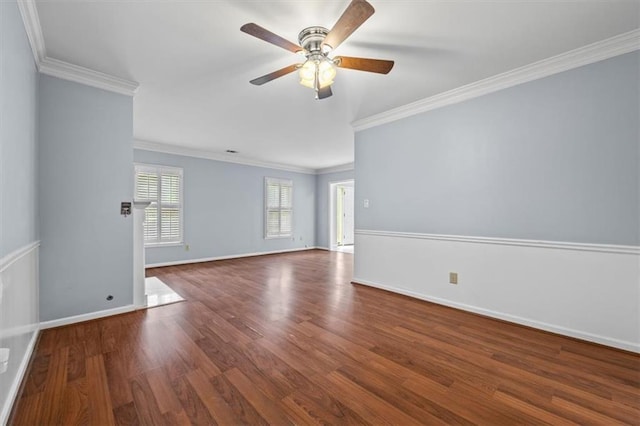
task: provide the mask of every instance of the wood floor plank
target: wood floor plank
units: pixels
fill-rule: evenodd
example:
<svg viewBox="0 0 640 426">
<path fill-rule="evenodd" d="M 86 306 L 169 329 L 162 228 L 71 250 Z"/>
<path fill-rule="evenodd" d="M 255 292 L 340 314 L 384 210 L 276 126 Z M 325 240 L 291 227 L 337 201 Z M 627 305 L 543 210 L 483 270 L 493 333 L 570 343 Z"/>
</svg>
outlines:
<svg viewBox="0 0 640 426">
<path fill-rule="evenodd" d="M 234 412 L 235 418 L 238 423 L 254 425 L 268 425 L 268 423 L 233 385 L 229 381 L 223 374 L 210 380 L 218 394 L 220 394 L 227 404 Z"/>
<path fill-rule="evenodd" d="M 277 356 L 293 368 L 306 376 L 310 376 L 319 373 L 327 373 L 339 367 L 340 363 L 323 353 L 315 349 L 303 350 L 297 345 L 288 340 L 275 337 L 275 338 L 258 340 L 257 343 L 265 348 Z M 314 362 L 308 361 L 310 357 Z"/>
<path fill-rule="evenodd" d="M 165 370 L 160 368 L 149 371 L 145 374 L 148 384 L 156 402 L 160 412 L 163 414 L 169 412 L 173 412 L 177 413 L 181 411 L 182 407 L 173 390 Z"/>
<path fill-rule="evenodd" d="M 558 416 L 535 405 L 526 402 L 507 393 L 498 390 L 494 396 L 496 400 L 504 403 L 514 408 L 540 420 L 541 421 L 550 424 L 560 426 L 566 425 L 567 426 L 580 424 Z"/>
<path fill-rule="evenodd" d="M 576 404 L 563 398 L 554 396 L 552 399 L 552 403 L 562 408 L 573 412 L 582 417 L 583 419 L 582 424 L 588 424 L 619 425 L 625 425 L 626 423 L 612 418 L 582 405 Z"/>
<path fill-rule="evenodd" d="M 107 372 L 107 378 L 110 391 L 110 397 L 112 405 L 115 408 L 131 403 L 133 403 L 133 398 L 129 384 L 129 378 L 126 369 L 125 354 L 119 350 L 104 353 L 104 358 L 105 368 Z"/>
<path fill-rule="evenodd" d="M 60 420 L 60 424 L 65 425 L 84 425 L 89 424 L 89 414 L 88 393 L 87 384 L 85 378 L 81 378 L 71 383 L 68 383 L 65 388 L 62 403 L 64 408 L 61 412 Z"/>
<path fill-rule="evenodd" d="M 41 409 L 40 416 L 42 423 L 58 423 L 63 408 L 62 401 L 66 384 L 67 373 L 68 347 L 53 351 L 50 362 L 50 366 L 47 376 L 47 380 L 43 394 L 42 404 Z"/>
<path fill-rule="evenodd" d="M 160 408 L 160 405 L 156 398 L 156 393 L 165 393 L 160 389 L 153 390 L 148 382 L 146 374 L 130 379 L 130 385 L 137 417 L 143 425 L 148 425 L 161 424 L 164 420 L 162 415 L 166 410 L 167 407 Z"/>
<path fill-rule="evenodd" d="M 183 359 L 194 359 L 194 366 L 209 377 L 213 377 L 219 375 L 221 372 L 220 368 L 205 354 L 196 342 L 206 336 L 201 333 L 197 333 L 201 338 L 195 341 L 191 340 L 182 327 L 165 322 L 165 330 L 169 330 L 174 339 L 176 349 Z"/>
<path fill-rule="evenodd" d="M 190 426 L 192 425 L 191 421 L 188 416 L 184 410 L 183 410 L 178 413 L 169 412 L 164 415 L 165 424 L 168 426 Z"/>
<path fill-rule="evenodd" d="M 493 404 L 491 400 L 487 398 L 481 399 L 477 398 L 476 395 L 448 390 L 444 393 L 438 388 L 432 386 L 432 382 L 413 378 L 407 380 L 403 385 L 408 389 L 419 395 L 422 395 L 437 404 L 444 407 L 455 407 L 454 412 L 458 415 L 473 423 L 490 425 L 515 424 L 528 424 L 523 420 L 512 410 L 507 414 L 507 406 L 503 404 L 499 405 Z M 534 421 L 529 424 L 537 424 L 544 423 Z"/>
<path fill-rule="evenodd" d="M 47 377 L 49 369 L 51 354 L 44 354 L 35 356 L 31 364 L 30 373 L 26 377 L 24 385 L 23 394 L 25 396 L 32 395 L 43 392 L 45 385 L 47 382 Z"/>
<path fill-rule="evenodd" d="M 18 404 L 10 420 L 14 426 L 33 426 L 42 423 L 42 400 L 44 396 L 44 392 L 29 395 L 25 395 L 16 403 Z"/>
<path fill-rule="evenodd" d="M 72 382 L 78 379 L 85 377 L 86 371 L 85 364 L 85 353 L 84 346 L 78 343 L 69 346 L 69 354 L 67 366 L 67 381 Z"/>
<path fill-rule="evenodd" d="M 129 402 L 118 407 L 113 410 L 114 414 L 114 420 L 118 426 L 136 426 L 141 424 L 137 414 L 135 406 L 133 402 Z"/>
<path fill-rule="evenodd" d="M 183 265 L 146 270 L 186 297 L 184 302 L 42 331 L 9 424 L 17 425 L 80 424 L 164 425 L 213 424 L 456 424 L 640 424 L 640 355 L 560 336 L 351 283 L 353 255 L 315 250 L 302 252 Z"/>
<path fill-rule="evenodd" d="M 390 403 L 415 419 L 430 424 L 442 424 L 471 425 L 472 423 L 444 407 L 428 399 L 428 396 L 418 395 L 404 388 L 399 384 L 391 382 L 383 375 L 375 373 L 367 368 L 353 365 L 350 365 L 339 368 L 338 372 L 354 383 L 365 389 L 375 395 Z"/>
<path fill-rule="evenodd" d="M 185 376 L 183 376 L 176 379 L 171 382 L 172 387 L 183 408 L 185 414 L 191 423 L 197 425 L 204 425 L 215 424 L 215 421 L 198 395 L 196 391 L 190 384 Z"/>
<path fill-rule="evenodd" d="M 281 401 L 288 416 L 297 424 L 318 424 L 325 425 L 329 424 L 350 425 L 359 425 L 366 424 L 366 421 L 360 416 L 333 396 L 316 386 L 312 392 L 296 392 L 288 396 Z"/>
<path fill-rule="evenodd" d="M 115 424 L 109 389 L 107 376 L 102 355 L 96 355 L 86 359 L 86 367 L 88 394 L 89 413 L 91 424 L 97 424 L 106 426 Z"/>
<path fill-rule="evenodd" d="M 251 380 L 244 375 L 239 369 L 235 368 L 225 372 L 225 376 L 266 421 L 271 424 L 282 425 L 292 425 L 292 423 L 279 407 L 278 402 L 269 398 L 252 384 Z"/>
<path fill-rule="evenodd" d="M 327 375 L 326 380 L 319 380 L 320 385 L 323 386 L 326 391 L 331 392 L 339 396 L 340 400 L 368 422 L 372 424 L 378 424 L 382 423 L 389 424 L 416 425 L 422 424 L 421 422 L 409 416 L 390 403 L 369 392 L 356 384 L 343 375 L 336 372 L 332 372 Z"/>
<path fill-rule="evenodd" d="M 89 321 L 84 323 L 78 324 L 76 335 L 78 343 L 82 344 L 84 351 L 84 357 L 90 357 L 102 353 L 101 340 L 99 337 L 100 330 L 97 321 Z"/>
<path fill-rule="evenodd" d="M 197 370 L 188 373 L 186 377 L 190 384 L 206 407 L 209 413 L 219 425 L 233 424 L 237 419 L 231 407 L 222 396 L 214 387 L 205 374 Z"/>
</svg>

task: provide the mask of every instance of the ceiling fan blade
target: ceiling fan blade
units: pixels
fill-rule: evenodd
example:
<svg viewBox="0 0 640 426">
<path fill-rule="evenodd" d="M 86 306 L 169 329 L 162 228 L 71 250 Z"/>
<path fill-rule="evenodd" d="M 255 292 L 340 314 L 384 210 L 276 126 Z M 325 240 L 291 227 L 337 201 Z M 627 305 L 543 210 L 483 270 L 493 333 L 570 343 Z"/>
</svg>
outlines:
<svg viewBox="0 0 640 426">
<path fill-rule="evenodd" d="M 257 85 L 261 85 L 278 78 L 288 74 L 297 70 L 301 66 L 298 64 L 294 64 L 265 75 L 257 78 L 250 81 L 251 84 Z"/>
<path fill-rule="evenodd" d="M 324 99 L 329 97 L 333 95 L 332 94 L 331 86 L 325 86 L 324 88 L 320 88 L 318 91 L 318 99 Z"/>
<path fill-rule="evenodd" d="M 388 74 L 394 65 L 394 61 L 386 60 L 340 56 L 333 59 L 337 67 L 384 74 Z"/>
<path fill-rule="evenodd" d="M 371 16 L 372 16 L 375 10 L 366 0 L 352 0 L 352 1 L 331 30 L 323 42 L 323 46 L 329 46 L 334 50 Z"/>
<path fill-rule="evenodd" d="M 254 23 L 247 23 L 241 27 L 241 31 L 260 39 L 277 46 L 295 53 L 305 50 L 300 46 L 295 44 L 277 35 Z"/>
</svg>

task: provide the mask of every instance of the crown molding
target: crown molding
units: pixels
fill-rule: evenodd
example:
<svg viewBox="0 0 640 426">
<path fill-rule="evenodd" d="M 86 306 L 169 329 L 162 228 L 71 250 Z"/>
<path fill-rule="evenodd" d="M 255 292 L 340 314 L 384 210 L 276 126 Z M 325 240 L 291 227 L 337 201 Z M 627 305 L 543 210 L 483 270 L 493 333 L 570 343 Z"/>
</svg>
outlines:
<svg viewBox="0 0 640 426">
<path fill-rule="evenodd" d="M 251 166 L 308 174 L 316 174 L 316 170 L 314 169 L 276 163 L 260 161 L 234 155 L 223 154 L 211 151 L 182 147 L 174 145 L 135 139 L 133 143 L 134 149 L 144 150 L 176 155 L 186 156 Z"/>
<path fill-rule="evenodd" d="M 359 131 L 439 108 L 472 99 L 487 94 L 528 82 L 634 51 L 640 49 L 640 28 L 626 33 L 572 50 L 543 60 L 448 91 L 396 108 L 365 118 L 352 122 L 353 131 Z"/>
<path fill-rule="evenodd" d="M 354 163 L 352 162 L 350 163 L 335 166 L 318 169 L 316 170 L 316 174 L 325 174 L 341 172 L 354 170 Z"/>
<path fill-rule="evenodd" d="M 139 86 L 138 83 L 120 78 L 62 61 L 53 58 L 45 57 L 38 66 L 40 73 L 71 81 L 85 85 L 129 96 L 134 96 Z"/>
<path fill-rule="evenodd" d="M 35 0 L 18 0 L 17 2 L 38 71 L 44 74 L 128 96 L 134 96 L 139 86 L 137 82 L 127 80 L 56 59 L 47 56 L 43 34 Z"/>
<path fill-rule="evenodd" d="M 32 51 L 36 65 L 38 65 L 46 56 L 45 44 L 38 13 L 36 7 L 35 0 L 18 0 L 17 2 Z"/>
</svg>

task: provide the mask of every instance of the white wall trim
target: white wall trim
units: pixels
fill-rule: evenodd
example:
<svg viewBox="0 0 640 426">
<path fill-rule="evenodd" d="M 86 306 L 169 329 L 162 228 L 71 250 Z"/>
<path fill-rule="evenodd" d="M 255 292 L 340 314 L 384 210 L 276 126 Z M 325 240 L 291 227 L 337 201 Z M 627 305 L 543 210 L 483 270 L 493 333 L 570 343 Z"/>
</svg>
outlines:
<svg viewBox="0 0 640 426">
<path fill-rule="evenodd" d="M 129 96 L 134 96 L 139 86 L 138 83 L 59 60 L 47 56 L 44 38 L 35 0 L 18 0 L 18 6 L 21 13 L 27 35 L 38 71 L 44 74 L 113 92 Z"/>
<path fill-rule="evenodd" d="M 40 246 L 40 242 L 41 241 L 37 240 L 26 245 L 6 255 L 0 259 L 0 272 L 4 271 L 14 263 L 21 258 Z"/>
<path fill-rule="evenodd" d="M 36 343 L 39 331 L 38 310 L 38 249 L 41 241 L 36 240 L 21 247 L 6 255 L 0 259 L 0 300 L 2 300 L 2 293 L 7 291 L 6 284 L 11 289 L 10 293 L 16 296 L 16 291 L 27 291 L 31 296 L 28 301 L 28 307 L 21 302 L 17 305 L 5 297 L 4 304 L 0 309 L 9 309 L 5 314 L 5 318 L 8 322 L 3 323 L 0 332 L 0 341 L 16 336 L 31 336 L 23 353 L 22 348 L 12 347 L 11 342 L 7 345 L 11 350 L 11 357 L 21 357 L 18 364 L 11 368 L 9 376 L 13 378 L 12 382 L 8 383 L 8 391 L 4 400 L 0 402 L 0 424 L 4 425 L 7 421 L 25 375 Z M 22 317 L 18 318 L 12 316 L 19 310 L 21 316 L 28 312 L 29 318 Z M 17 297 L 24 302 L 25 292 Z M 7 277 L 9 281 L 4 281 Z M 12 328 L 7 328 L 10 324 Z M 5 380 L 10 380 L 8 376 Z"/>
<path fill-rule="evenodd" d="M 238 164 L 300 173 L 309 174 L 316 174 L 314 169 L 282 164 L 278 163 L 266 162 L 240 157 L 236 155 L 217 153 L 212 151 L 190 148 L 167 144 L 136 139 L 133 144 L 135 149 L 171 154 L 212 160 Z"/>
<path fill-rule="evenodd" d="M 347 179 L 328 182 L 328 188 L 327 186 L 328 194 L 328 235 L 327 239 L 330 251 L 337 251 L 338 246 L 335 240 L 337 232 L 336 209 L 337 211 L 337 197 L 336 190 L 337 186 L 341 184 L 355 186 L 355 179 Z"/>
<path fill-rule="evenodd" d="M 419 293 L 358 278 L 354 276 L 352 281 L 353 283 L 373 287 L 430 302 L 503 320 L 558 334 L 572 337 L 590 342 L 594 342 L 613 347 L 633 352 L 640 353 L 640 345 L 634 343 L 585 332 L 529 319 L 479 307 L 452 301 Z"/>
<path fill-rule="evenodd" d="M 640 28 L 588 45 L 503 73 L 426 98 L 415 102 L 355 121 L 352 125 L 355 131 L 359 131 L 428 111 L 464 101 L 524 83 L 627 53 L 640 49 Z"/>
<path fill-rule="evenodd" d="M 579 251 L 587 251 L 622 254 L 640 255 L 640 246 L 613 245 L 547 241 L 541 240 L 512 239 L 502 238 L 448 235 L 415 233 L 386 231 L 380 231 L 356 229 L 354 234 L 361 235 L 395 237 L 434 240 L 440 240 L 471 243 L 492 244 L 544 248 Z"/>
<path fill-rule="evenodd" d="M 101 89 L 129 96 L 134 96 L 139 87 L 138 83 L 110 75 L 49 57 L 46 57 L 40 61 L 38 68 L 40 73 Z"/>
<path fill-rule="evenodd" d="M 145 268 L 151 268 L 182 265 L 215 261 L 258 256 L 304 251 L 318 249 L 327 250 L 325 247 L 311 247 L 298 248 L 281 250 L 259 252 L 240 254 L 229 255 L 205 258 L 193 259 L 188 259 L 175 261 L 154 263 L 145 265 Z"/>
<path fill-rule="evenodd" d="M 10 387 L 0 415 L 0 425 L 5 425 L 7 422 L 21 385 L 28 368 L 31 357 L 35 349 L 35 346 L 38 339 L 39 331 L 40 330 L 36 329 L 27 347 L 25 354 L 20 363 L 16 377 Z"/>
<path fill-rule="evenodd" d="M 110 316 L 131 312 L 137 309 L 135 306 L 132 304 L 110 309 L 87 313 L 53 320 L 41 322 L 40 327 L 41 330 L 67 325 L 78 323 Z"/>
<path fill-rule="evenodd" d="M 23 21 L 27 35 L 34 57 L 35 62 L 37 66 L 46 56 L 45 44 L 38 13 L 36 7 L 35 0 L 18 0 L 17 2 Z"/>
<path fill-rule="evenodd" d="M 353 162 L 345 164 L 325 168 L 317 169 L 315 173 L 319 175 L 322 174 L 326 174 L 347 171 L 351 171 L 355 169 L 354 164 Z"/>
</svg>

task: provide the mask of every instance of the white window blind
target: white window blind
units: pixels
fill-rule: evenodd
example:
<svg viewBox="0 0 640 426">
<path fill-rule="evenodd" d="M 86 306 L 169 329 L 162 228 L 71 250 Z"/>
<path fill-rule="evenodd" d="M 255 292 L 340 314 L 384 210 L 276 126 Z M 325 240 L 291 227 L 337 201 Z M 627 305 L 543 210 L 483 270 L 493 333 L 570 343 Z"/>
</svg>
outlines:
<svg viewBox="0 0 640 426">
<path fill-rule="evenodd" d="M 291 237 L 292 233 L 293 205 L 293 181 L 273 178 L 265 178 L 265 238 Z"/>
<path fill-rule="evenodd" d="M 135 167 L 135 201 L 150 201 L 151 203 L 145 210 L 145 220 L 143 224 L 144 234 L 145 245 L 177 243 L 182 243 L 182 219 L 183 215 L 182 194 L 182 181 L 183 171 L 179 168 L 138 164 Z"/>
</svg>

